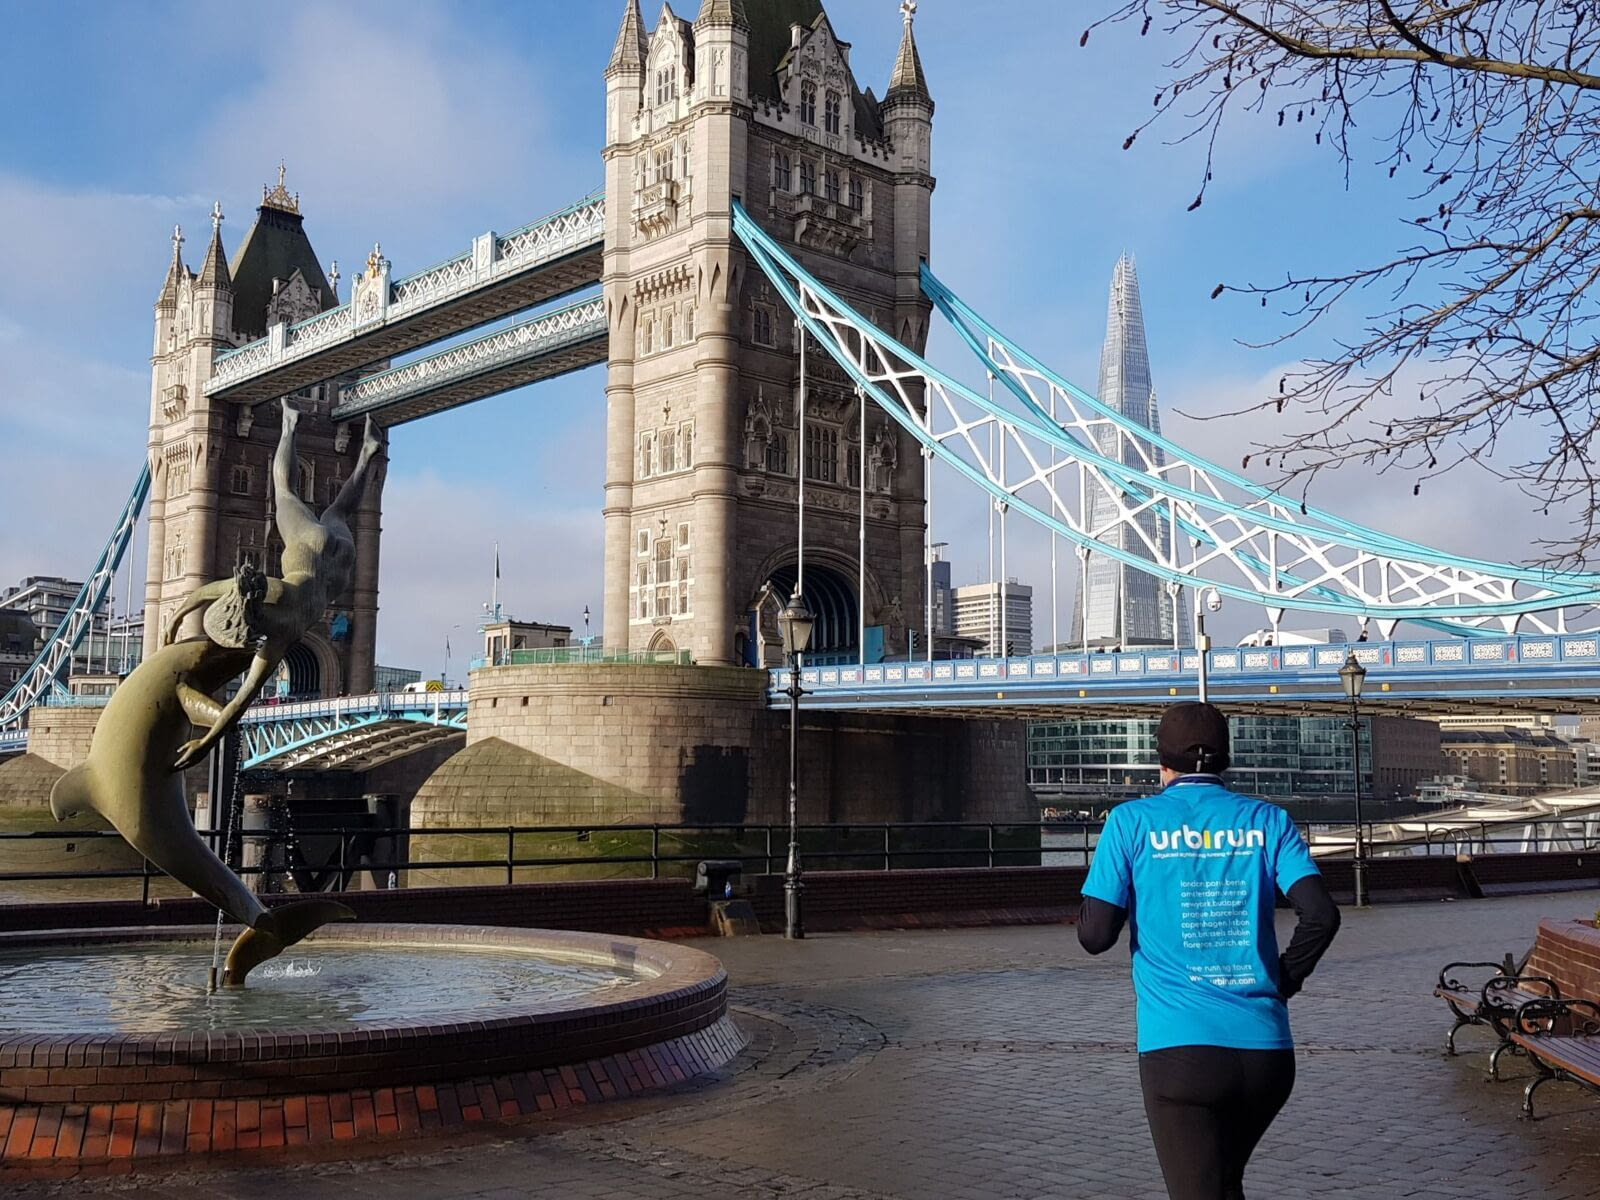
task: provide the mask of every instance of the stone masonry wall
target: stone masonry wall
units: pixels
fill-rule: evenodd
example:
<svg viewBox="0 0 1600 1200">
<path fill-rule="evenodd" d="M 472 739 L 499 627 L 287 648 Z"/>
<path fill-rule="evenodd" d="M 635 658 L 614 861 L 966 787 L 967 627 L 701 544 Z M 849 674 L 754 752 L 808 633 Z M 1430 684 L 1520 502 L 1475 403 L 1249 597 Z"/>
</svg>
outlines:
<svg viewBox="0 0 1600 1200">
<path fill-rule="evenodd" d="M 493 740 L 532 754 L 529 771 L 583 802 L 572 820 L 601 821 L 604 797 L 615 794 L 619 820 L 636 819 L 642 809 L 685 824 L 781 822 L 787 813 L 788 714 L 767 708 L 764 673 L 738 668 L 562 664 L 487 668 L 473 674 L 466 759 L 482 753 L 478 745 Z M 799 742 L 801 819 L 810 822 L 1028 820 L 1036 817 L 1025 783 L 1025 728 L 1020 722 L 971 722 L 910 715 L 803 713 Z M 503 796 L 528 811 L 504 813 L 507 823 L 553 821 L 565 804 L 560 797 L 531 796 L 525 786 Z M 449 791 L 474 811 L 478 806 L 460 770 L 446 764 L 435 778 L 451 775 Z M 429 784 L 418 797 L 427 798 L 430 820 L 450 820 L 436 809 L 448 790 Z M 499 797 L 507 781 L 485 779 Z"/>
</svg>

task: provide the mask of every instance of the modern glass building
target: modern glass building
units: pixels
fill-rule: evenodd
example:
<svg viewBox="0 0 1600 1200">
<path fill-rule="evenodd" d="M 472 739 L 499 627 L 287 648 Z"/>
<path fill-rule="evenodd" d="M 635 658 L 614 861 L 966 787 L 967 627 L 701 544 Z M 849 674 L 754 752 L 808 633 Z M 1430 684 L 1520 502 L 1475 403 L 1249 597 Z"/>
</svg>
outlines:
<svg viewBox="0 0 1600 1200">
<path fill-rule="evenodd" d="M 1242 716 L 1229 719 L 1234 761 L 1227 776 L 1237 791 L 1280 798 L 1352 794 L 1350 730 L 1344 717 Z M 1147 793 L 1159 787 L 1159 767 L 1155 741 L 1156 720 L 1118 720 L 1032 724 L 1029 739 L 1029 783 L 1040 797 L 1086 791 Z M 1429 723 L 1387 718 L 1363 718 L 1362 790 L 1370 796 L 1394 796 L 1439 770 L 1438 730 Z M 1374 778 L 1373 753 L 1377 752 L 1380 770 Z M 1427 751 L 1430 730 L 1432 751 Z"/>
<path fill-rule="evenodd" d="M 1079 578 L 1071 630 L 1075 643 L 1097 647 L 1172 646 L 1176 629 L 1183 641 L 1187 632 L 1186 599 L 1157 578 L 1109 556 L 1091 553 Z M 1116 265 L 1110 290 L 1106 336 L 1100 362 L 1098 397 L 1103 403 L 1158 434 L 1160 430 L 1159 411 L 1152 382 L 1137 272 L 1132 258 L 1124 254 Z M 1145 511 L 1124 522 L 1118 521 L 1127 497 L 1100 489 L 1086 497 L 1089 529 L 1108 545 L 1149 560 L 1170 555 L 1170 530 L 1154 511 Z M 1165 463 L 1161 449 L 1106 424 L 1095 429 L 1099 452 L 1137 469 Z"/>
</svg>

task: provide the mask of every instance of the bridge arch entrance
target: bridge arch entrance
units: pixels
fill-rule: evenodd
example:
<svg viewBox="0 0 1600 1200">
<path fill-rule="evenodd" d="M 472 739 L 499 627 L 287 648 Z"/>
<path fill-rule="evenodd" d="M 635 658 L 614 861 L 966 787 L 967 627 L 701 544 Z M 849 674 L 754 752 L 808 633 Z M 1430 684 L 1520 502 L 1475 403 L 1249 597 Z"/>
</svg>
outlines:
<svg viewBox="0 0 1600 1200">
<path fill-rule="evenodd" d="M 860 635 L 858 594 L 852 580 L 837 568 L 811 561 L 808 555 L 804 580 L 804 597 L 816 620 L 806 661 L 816 664 L 858 661 Z M 757 648 L 764 644 L 769 662 L 782 653 L 777 620 L 777 611 L 794 592 L 798 576 L 797 567 L 791 563 L 774 568 L 765 581 L 778 603 L 767 603 L 757 618 L 760 623 L 759 635 L 745 640 L 746 661 L 753 665 Z"/>
</svg>

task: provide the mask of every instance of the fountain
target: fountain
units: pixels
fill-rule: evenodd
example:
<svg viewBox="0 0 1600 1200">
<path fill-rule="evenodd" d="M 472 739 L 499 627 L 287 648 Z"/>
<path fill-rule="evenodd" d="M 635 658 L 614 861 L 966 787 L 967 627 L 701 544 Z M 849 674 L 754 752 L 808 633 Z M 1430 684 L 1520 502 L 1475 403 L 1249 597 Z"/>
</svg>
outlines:
<svg viewBox="0 0 1600 1200">
<path fill-rule="evenodd" d="M 218 926 L 25 932 L 0 935 L 0 1171 L 69 1169 L 139 1158 L 269 1150 L 417 1134 L 625 1096 L 717 1069 L 744 1044 L 726 1012 L 726 976 L 712 955 L 665 943 L 596 934 L 444 925 L 356 924 L 348 907 L 322 896 L 267 907 L 197 834 L 183 792 L 183 772 L 224 738 L 294 644 L 349 585 L 355 550 L 349 524 L 381 442 L 369 422 L 356 470 L 319 519 L 290 487 L 296 414 L 287 404 L 274 469 L 277 526 L 284 542 L 282 578 L 269 578 L 246 562 L 235 578 L 199 588 L 168 623 L 163 644 L 117 688 L 97 725 L 88 760 L 56 782 L 50 805 L 58 819 L 91 810 L 105 817 L 146 859 L 219 908 Z M 241 927 L 216 987 L 223 914 Z M 203 609 L 203 634 L 179 640 L 182 621 Z M 304 955 L 251 972 L 299 944 Z M 240 673 L 245 681 L 225 704 L 219 694 Z"/>
</svg>

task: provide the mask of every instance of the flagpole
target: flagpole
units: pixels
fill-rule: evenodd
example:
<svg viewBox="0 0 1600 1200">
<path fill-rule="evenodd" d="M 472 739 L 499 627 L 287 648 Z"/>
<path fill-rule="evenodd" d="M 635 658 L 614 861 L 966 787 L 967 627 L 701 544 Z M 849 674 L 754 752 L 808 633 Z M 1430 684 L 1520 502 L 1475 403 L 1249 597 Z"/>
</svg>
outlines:
<svg viewBox="0 0 1600 1200">
<path fill-rule="evenodd" d="M 498 600 L 498 591 L 500 580 L 500 558 L 497 540 L 494 544 L 495 556 L 495 564 L 492 591 L 492 619 L 497 622 L 500 618 L 500 608 Z"/>
</svg>

